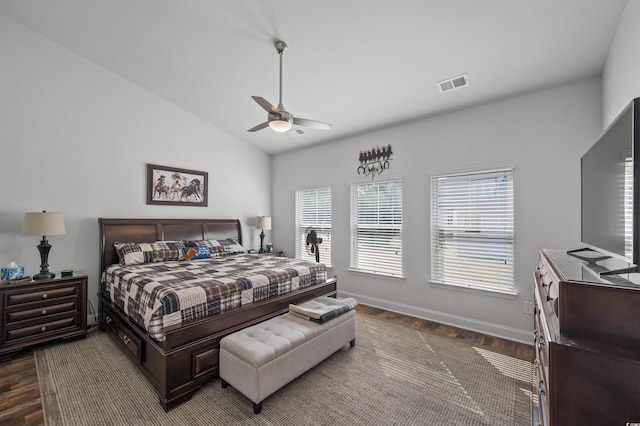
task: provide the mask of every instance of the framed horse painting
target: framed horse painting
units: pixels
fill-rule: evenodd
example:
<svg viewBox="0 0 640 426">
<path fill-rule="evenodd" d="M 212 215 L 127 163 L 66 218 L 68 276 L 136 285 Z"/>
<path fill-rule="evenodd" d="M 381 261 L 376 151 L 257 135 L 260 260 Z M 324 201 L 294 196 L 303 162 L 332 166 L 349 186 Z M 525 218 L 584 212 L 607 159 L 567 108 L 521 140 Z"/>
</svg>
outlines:
<svg viewBox="0 0 640 426">
<path fill-rule="evenodd" d="M 208 202 L 208 173 L 199 171 L 157 165 L 151 164 L 147 164 L 147 204 L 162 205 L 185 205 L 206 207 Z"/>
</svg>

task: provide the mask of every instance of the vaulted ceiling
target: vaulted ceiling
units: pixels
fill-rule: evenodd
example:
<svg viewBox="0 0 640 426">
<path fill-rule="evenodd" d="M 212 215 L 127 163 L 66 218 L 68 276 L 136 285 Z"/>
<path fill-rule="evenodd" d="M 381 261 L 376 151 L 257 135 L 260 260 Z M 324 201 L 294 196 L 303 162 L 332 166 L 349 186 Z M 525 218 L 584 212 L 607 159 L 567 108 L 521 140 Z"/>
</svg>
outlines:
<svg viewBox="0 0 640 426">
<path fill-rule="evenodd" d="M 267 152 L 274 154 L 330 141 L 572 81 L 600 75 L 627 0 L 215 0 L 0 0 L 0 13 L 164 99 Z M 277 133 L 268 128 L 251 134 L 246 130 L 266 120 L 268 114 L 251 99 L 252 94 L 278 105 L 278 58 L 273 41 L 284 40 L 289 47 L 283 58 L 283 105 L 295 116 L 332 123 L 332 130 L 303 129 L 304 133 Z M 469 86 L 441 93 L 436 82 L 467 73 Z"/>
</svg>

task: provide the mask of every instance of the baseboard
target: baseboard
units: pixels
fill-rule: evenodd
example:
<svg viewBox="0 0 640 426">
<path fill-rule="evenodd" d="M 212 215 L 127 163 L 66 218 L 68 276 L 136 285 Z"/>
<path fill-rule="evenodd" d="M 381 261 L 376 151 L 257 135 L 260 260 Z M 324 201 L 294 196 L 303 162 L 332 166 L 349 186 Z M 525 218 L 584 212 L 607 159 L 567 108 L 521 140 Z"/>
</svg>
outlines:
<svg viewBox="0 0 640 426">
<path fill-rule="evenodd" d="M 376 298 L 360 294 L 338 290 L 338 297 L 353 297 L 358 300 L 358 303 L 435 322 L 465 329 L 525 344 L 532 345 L 532 332 L 529 330 L 523 330 L 497 324 L 477 320 L 423 308 Z"/>
</svg>

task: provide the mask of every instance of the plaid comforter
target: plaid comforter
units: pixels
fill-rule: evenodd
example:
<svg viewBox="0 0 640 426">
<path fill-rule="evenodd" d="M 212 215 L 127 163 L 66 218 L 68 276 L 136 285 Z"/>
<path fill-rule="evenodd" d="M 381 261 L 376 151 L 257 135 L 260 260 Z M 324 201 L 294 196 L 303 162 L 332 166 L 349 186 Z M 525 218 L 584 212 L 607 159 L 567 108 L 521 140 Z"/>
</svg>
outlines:
<svg viewBox="0 0 640 426">
<path fill-rule="evenodd" d="M 103 293 L 134 321 L 145 329 L 151 337 L 159 341 L 165 341 L 164 328 L 185 323 L 221 311 L 282 294 L 326 281 L 326 269 L 322 264 L 281 257 L 246 254 L 235 254 L 208 260 L 161 262 L 127 266 L 111 265 L 102 273 Z"/>
</svg>

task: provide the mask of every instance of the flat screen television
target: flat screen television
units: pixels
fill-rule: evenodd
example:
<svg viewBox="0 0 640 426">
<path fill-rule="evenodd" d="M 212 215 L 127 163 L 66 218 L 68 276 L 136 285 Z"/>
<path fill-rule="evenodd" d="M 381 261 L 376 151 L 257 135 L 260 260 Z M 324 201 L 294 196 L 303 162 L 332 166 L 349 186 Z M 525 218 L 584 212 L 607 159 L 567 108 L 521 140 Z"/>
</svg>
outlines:
<svg viewBox="0 0 640 426">
<path fill-rule="evenodd" d="M 630 264 L 628 268 L 607 272 L 611 274 L 637 272 L 640 264 L 640 221 L 638 216 L 640 212 L 640 98 L 636 98 L 625 108 L 581 159 L 581 242 L 587 247 Z"/>
</svg>

